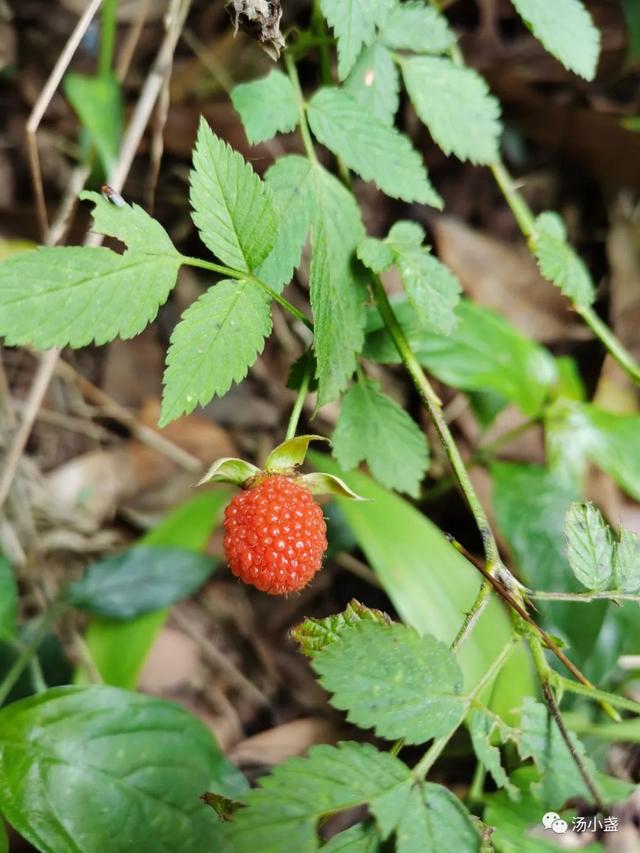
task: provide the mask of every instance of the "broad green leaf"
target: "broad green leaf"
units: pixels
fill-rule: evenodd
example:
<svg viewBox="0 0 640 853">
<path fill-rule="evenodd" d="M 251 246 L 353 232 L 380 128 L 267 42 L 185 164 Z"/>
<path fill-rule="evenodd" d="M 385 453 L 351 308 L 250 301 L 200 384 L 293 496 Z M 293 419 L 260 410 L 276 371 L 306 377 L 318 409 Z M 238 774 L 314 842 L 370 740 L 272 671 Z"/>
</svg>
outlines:
<svg viewBox="0 0 640 853">
<path fill-rule="evenodd" d="M 205 245 L 225 264 L 238 270 L 253 272 L 268 255 L 276 241 L 278 220 L 269 190 L 242 157 L 214 134 L 204 119 L 200 122 L 190 178 L 190 199 L 193 210 L 193 220 Z"/>
<path fill-rule="evenodd" d="M 514 6 L 528 27 L 550 53 L 554 56 L 568 69 L 588 80 L 592 80 L 596 72 L 600 49 L 600 34 L 587 10 L 581 0 L 512 0 Z"/>
<path fill-rule="evenodd" d="M 344 831 L 337 834 L 322 848 L 323 853 L 379 853 L 381 839 L 373 822 L 357 824 Z"/>
<path fill-rule="evenodd" d="M 344 85 L 344 89 L 365 109 L 388 125 L 393 125 L 395 116 L 398 110 L 400 82 L 399 73 L 390 51 L 377 40 L 369 47 L 363 50 Z"/>
<path fill-rule="evenodd" d="M 631 531 L 621 528 L 619 540 L 616 544 L 614 556 L 614 569 L 615 587 L 626 593 L 640 593 L 640 538 Z"/>
<path fill-rule="evenodd" d="M 517 799 L 519 792 L 510 781 L 502 765 L 500 750 L 492 744 L 491 739 L 493 733 L 496 728 L 496 721 L 481 709 L 477 709 L 472 712 L 469 721 L 469 731 L 476 756 L 483 766 L 490 772 L 497 787 L 506 789 L 510 796 Z"/>
<path fill-rule="evenodd" d="M 167 353 L 162 410 L 159 425 L 164 426 L 184 413 L 191 413 L 197 405 L 205 405 L 216 395 L 223 396 L 233 383 L 243 379 L 263 348 L 265 339 L 271 331 L 270 300 L 257 284 L 249 280 L 224 280 L 205 292 L 186 310 L 171 337 L 171 344 Z"/>
<path fill-rule="evenodd" d="M 102 853 L 114 849 L 127 850 L 176 850 L 201 853 L 203 842 L 216 827 L 216 815 L 199 800 L 200 794 L 212 787 L 233 797 L 247 786 L 236 770 L 226 762 L 208 729 L 184 709 L 159 699 L 104 686 L 55 688 L 5 707 L 0 712 L 0 810 L 21 835 L 44 853 Z"/>
<path fill-rule="evenodd" d="M 137 335 L 153 320 L 175 284 L 182 257 L 177 253 L 161 255 L 130 250 L 121 255 L 105 248 L 65 247 L 48 247 L 12 256 L 0 265 L 0 333 L 8 345 L 30 344 L 40 350 L 55 346 L 83 347 L 91 343 L 103 344 L 117 337 L 126 339 Z"/>
<path fill-rule="evenodd" d="M 117 619 L 131 619 L 144 613 L 160 609 L 192 594 L 205 582 L 215 569 L 217 564 L 212 558 L 191 550 L 173 547 L 158 547 L 141 545 L 117 555 L 106 557 L 89 566 L 83 577 L 69 586 L 66 599 L 73 606 L 97 615 Z"/>
<path fill-rule="evenodd" d="M 318 619 L 308 618 L 290 631 L 291 638 L 299 644 L 301 653 L 311 657 L 328 646 L 344 637 L 351 627 L 363 620 L 386 625 L 391 625 L 391 618 L 380 610 L 370 609 L 353 599 L 342 612 Z"/>
<path fill-rule="evenodd" d="M 125 243 L 130 251 L 157 256 L 167 256 L 167 260 L 181 261 L 181 257 L 175 248 L 168 234 L 162 225 L 137 204 L 124 204 L 120 206 L 115 205 L 100 194 L 90 191 L 84 191 L 79 194 L 79 198 L 93 203 L 93 230 L 101 234 L 115 238 Z"/>
<path fill-rule="evenodd" d="M 425 435 L 405 410 L 390 398 L 380 392 L 374 384 L 367 382 L 358 382 L 352 386 L 343 399 L 338 423 L 333 436 L 333 452 L 341 467 L 346 470 L 354 469 L 362 460 L 366 461 L 374 477 L 387 487 L 406 492 L 416 497 L 419 493 L 420 485 L 428 467 L 429 455 Z"/>
<path fill-rule="evenodd" d="M 0 553 L 0 638 L 9 638 L 14 637 L 17 629 L 18 603 L 18 592 L 15 577 L 11 565 L 7 559 Z"/>
<path fill-rule="evenodd" d="M 324 745 L 311 747 L 307 758 L 292 758 L 277 766 L 270 775 L 260 778 L 260 787 L 250 791 L 245 798 L 246 807 L 237 813 L 233 822 L 224 826 L 229 853 L 282 853 L 286 850 L 298 853 L 312 853 L 321 849 L 317 832 L 318 822 L 329 814 L 367 803 L 384 837 L 392 831 L 401 816 L 409 796 L 412 777 L 408 767 L 388 753 L 377 751 L 371 744 L 344 742 L 335 747 Z"/>
<path fill-rule="evenodd" d="M 420 155 L 412 146 L 408 138 L 376 117 L 363 110 L 361 105 L 342 90 L 334 88 L 322 88 L 312 97 L 308 109 L 308 118 L 311 129 L 317 138 L 365 180 L 371 180 L 388 196 L 406 201 L 417 201 L 441 208 L 442 200 L 430 183 Z"/>
<path fill-rule="evenodd" d="M 313 188 L 314 172 L 312 164 L 307 158 L 296 155 L 290 155 L 281 158 L 266 172 L 265 180 L 273 194 L 275 205 L 280 217 L 280 225 L 275 245 L 268 256 L 257 270 L 257 274 L 278 292 L 291 281 L 294 271 L 300 264 L 302 250 L 310 230 L 314 210 L 313 199 Z"/>
<path fill-rule="evenodd" d="M 430 783 L 416 785 L 412 790 L 409 802 L 396 833 L 396 853 L 463 853 L 479 853 L 481 840 L 469 813 L 459 799 L 444 786 Z"/>
<path fill-rule="evenodd" d="M 544 806 L 558 809 L 571 797 L 584 797 L 590 800 L 590 795 L 556 723 L 550 715 L 545 705 L 537 702 L 532 697 L 525 697 L 522 707 L 521 732 L 519 751 L 522 759 L 532 758 L 540 773 L 541 781 L 532 785 L 532 791 Z M 591 759 L 587 756 L 583 745 L 576 736 L 569 733 L 575 752 L 579 755 L 588 771 L 595 772 Z"/>
<path fill-rule="evenodd" d="M 446 18 L 435 9 L 426 5 L 420 0 L 410 0 L 410 2 L 396 4 L 392 10 L 384 26 L 382 33 L 382 41 L 391 48 L 395 50 L 409 50 L 417 53 L 432 54 L 440 54 L 446 52 L 455 42 L 455 37 L 448 25 Z"/>
<path fill-rule="evenodd" d="M 166 621 L 169 610 L 164 609 L 135 618 L 127 623 L 98 617 L 93 617 L 86 632 L 86 641 L 98 669 L 106 683 L 128 688 L 135 687 L 139 675 L 156 636 Z M 228 501 L 230 491 L 218 488 L 214 491 L 203 492 L 176 509 L 157 527 L 140 540 L 139 544 L 145 546 L 168 547 L 174 546 L 195 551 L 204 551 L 212 532 L 220 524 L 224 507 Z"/>
<path fill-rule="evenodd" d="M 347 712 L 347 719 L 362 728 L 374 728 L 376 735 L 389 739 L 403 738 L 407 744 L 417 744 L 446 734 L 461 723 L 466 710 L 466 702 L 461 695 L 462 673 L 448 648 L 429 634 L 422 636 L 409 626 L 397 624 L 388 625 L 362 620 L 343 632 L 337 642 L 331 643 L 313 656 L 312 665 L 319 676 L 320 684 L 333 694 L 331 700 L 332 705 Z"/>
<path fill-rule="evenodd" d="M 448 336 L 433 333 L 418 323 L 411 305 L 405 300 L 393 300 L 394 310 L 420 362 L 441 381 L 454 387 L 469 391 L 492 391 L 516 404 L 529 416 L 539 412 L 557 378 L 557 370 L 553 359 L 548 351 L 524 337 L 500 315 L 466 300 L 461 300 L 456 309 L 457 325 Z M 364 353 L 366 357 L 385 363 L 398 363 L 399 357 L 396 348 L 384 329 L 379 313 L 371 313 Z"/>
<path fill-rule="evenodd" d="M 394 0 L 320 0 L 322 12 L 333 29 L 338 40 L 338 71 L 340 79 L 344 80 L 351 70 L 363 46 L 371 44 L 375 36 L 375 27 L 383 25 L 390 10 L 394 4 Z"/>
<path fill-rule="evenodd" d="M 264 78 L 235 86 L 231 92 L 231 99 L 235 108 L 240 115 L 249 142 L 254 145 L 272 138 L 278 133 L 294 131 L 300 119 L 292 85 L 287 76 L 275 68 Z"/>
<path fill-rule="evenodd" d="M 493 163 L 498 157 L 499 139 L 502 131 L 499 102 L 490 94 L 485 80 L 472 69 L 458 66 L 448 59 L 437 57 L 414 57 L 403 61 L 402 68 L 406 87 L 418 115 L 428 128 L 434 140 L 446 154 L 455 154 L 458 158 L 481 164 Z"/>
<path fill-rule="evenodd" d="M 388 269 L 393 265 L 394 259 L 394 254 L 390 247 L 383 241 L 379 239 L 371 237 L 367 237 L 361 242 L 357 248 L 357 254 L 360 261 L 375 273 L 379 273 Z"/>
<path fill-rule="evenodd" d="M 123 117 L 122 96 L 119 82 L 113 74 L 95 77 L 70 72 L 64 79 L 64 91 L 72 106 L 100 156 L 104 172 L 107 176 L 114 166 L 117 158 L 122 133 Z"/>
<path fill-rule="evenodd" d="M 431 521 L 404 499 L 388 491 L 361 472 L 344 473 L 330 457 L 312 451 L 308 458 L 315 468 L 341 475 L 352 489 L 371 500 L 361 503 L 338 499 L 337 503 L 367 559 L 402 620 L 422 633 L 429 633 L 448 645 L 453 641 L 480 588 L 481 577 Z M 465 680 L 465 690 L 473 687 L 495 659 L 511 635 L 509 616 L 496 599 L 492 598 L 469 639 L 457 655 Z M 529 658 L 523 647 L 518 646 L 498 677 L 492 692 L 491 707 L 499 713 L 509 715 L 514 707 L 519 707 L 521 697 L 535 690 Z"/>
<path fill-rule="evenodd" d="M 534 249 L 540 270 L 543 276 L 557 286 L 563 294 L 573 301 L 578 307 L 587 307 L 594 301 L 595 291 L 589 272 L 584 264 L 566 240 L 567 234 L 565 225 L 558 215 L 552 212 L 545 212 L 536 217 L 536 227 L 538 234 Z"/>
<path fill-rule="evenodd" d="M 613 581 L 613 566 L 614 544 L 611 530 L 604 520 L 599 510 L 589 503 L 576 503 L 571 504 L 565 519 L 565 533 L 567 544 L 567 556 L 572 569 L 577 579 L 589 590 L 601 590 L 610 588 Z"/>
<path fill-rule="evenodd" d="M 359 209 L 351 193 L 333 176 L 317 163 L 313 168 L 313 195 L 312 256 L 310 274 L 310 287 L 314 321 L 314 349 L 317 361 L 318 401 L 320 406 L 337 398 L 347 384 L 356 366 L 356 354 L 361 351 L 364 340 L 366 282 L 354 264 L 355 250 L 364 235 Z"/>
</svg>

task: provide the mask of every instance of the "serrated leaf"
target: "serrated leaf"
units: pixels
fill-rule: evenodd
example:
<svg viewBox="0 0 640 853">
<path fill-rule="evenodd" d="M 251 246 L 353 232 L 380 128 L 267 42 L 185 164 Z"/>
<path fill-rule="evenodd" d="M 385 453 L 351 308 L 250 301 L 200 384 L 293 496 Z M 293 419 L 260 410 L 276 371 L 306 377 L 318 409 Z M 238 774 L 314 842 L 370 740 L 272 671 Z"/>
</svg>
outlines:
<svg viewBox="0 0 640 853">
<path fill-rule="evenodd" d="M 311 129 L 318 140 L 324 144 L 365 180 L 372 180 L 388 196 L 406 201 L 417 201 L 441 208 L 443 201 L 430 184 L 426 170 L 418 153 L 412 146 L 408 138 L 376 117 L 363 110 L 360 104 L 342 90 L 334 88 L 319 89 L 311 100 L 308 109 L 308 118 Z"/>
<path fill-rule="evenodd" d="M 640 593 L 640 538 L 632 531 L 622 528 L 620 532 L 619 540 L 616 544 L 614 555 L 614 567 L 615 587 L 625 593 Z"/>
<path fill-rule="evenodd" d="M 435 9 L 426 5 L 419 0 L 412 0 L 411 2 L 399 3 L 393 8 L 382 30 L 382 41 L 394 50 L 409 50 L 417 53 L 432 54 L 440 54 L 446 52 L 455 42 L 455 36 L 449 27 L 446 18 Z"/>
<path fill-rule="evenodd" d="M 593 303 L 595 296 L 594 286 L 587 268 L 566 240 L 566 227 L 558 215 L 552 212 L 544 212 L 536 218 L 537 239 L 534 246 L 535 255 L 542 275 L 557 286 L 565 296 L 569 298 L 579 307 L 587 307 Z"/>
<path fill-rule="evenodd" d="M 175 284 L 182 257 L 176 253 L 161 255 L 130 250 L 120 255 L 106 248 L 64 247 L 48 247 L 14 255 L 0 265 L 0 333 L 8 345 L 31 345 L 40 349 L 65 346 L 82 347 L 94 342 L 101 345 L 118 337 L 128 339 L 140 333 L 154 318 Z"/>
<path fill-rule="evenodd" d="M 266 77 L 247 83 L 236 85 L 231 92 L 231 99 L 236 110 L 240 115 L 249 142 L 253 145 L 270 139 L 278 133 L 292 132 L 297 126 L 299 119 L 298 107 L 296 102 L 292 85 L 288 77 L 281 71 L 274 69 Z"/>
<path fill-rule="evenodd" d="M 500 135 L 502 131 L 499 102 L 490 94 L 485 80 L 472 69 L 457 66 L 450 59 L 431 57 L 414 57 L 403 61 L 402 68 L 406 88 L 418 115 L 428 128 L 434 140 L 446 154 L 455 154 L 458 158 L 480 164 L 488 164 L 497 160 Z"/>
<path fill-rule="evenodd" d="M 197 484 L 200 485 L 210 482 L 223 482 L 238 485 L 242 485 L 261 471 L 254 465 L 242 459 L 227 457 L 216 460 Z"/>
<path fill-rule="evenodd" d="M 317 361 L 318 403 L 322 405 L 337 398 L 347 384 L 356 367 L 356 355 L 361 351 L 364 340 L 366 285 L 364 278 L 354 263 L 355 251 L 364 234 L 358 206 L 351 193 L 333 176 L 317 163 L 313 168 L 313 198 L 312 257 L 310 273 L 311 301 L 314 319 L 314 349 Z"/>
<path fill-rule="evenodd" d="M 565 521 L 565 535 L 567 543 L 567 556 L 572 569 L 577 579 L 589 590 L 601 590 L 610 588 L 613 581 L 613 567 L 614 545 L 611 530 L 602 517 L 601 513 L 591 503 L 573 503 L 567 513 Z"/>
<path fill-rule="evenodd" d="M 294 271 L 300 264 L 302 250 L 310 230 L 314 208 L 314 193 L 313 189 L 314 175 L 313 166 L 307 158 L 297 155 L 291 155 L 280 158 L 267 172 L 264 180 L 273 194 L 275 205 L 280 217 L 280 225 L 276 241 L 270 253 L 258 269 L 256 274 L 278 292 L 291 281 Z"/>
<path fill-rule="evenodd" d="M 6 639 L 15 636 L 17 625 L 18 603 L 18 592 L 15 577 L 11 565 L 7 559 L 0 553 L 0 638 Z"/>
<path fill-rule="evenodd" d="M 344 88 L 362 107 L 388 125 L 393 125 L 395 116 L 398 110 L 400 84 L 399 73 L 390 51 L 377 40 L 369 47 L 363 50 L 344 84 Z"/>
<path fill-rule="evenodd" d="M 344 80 L 351 70 L 363 46 L 371 44 L 375 36 L 375 26 L 382 26 L 395 0 L 321 0 L 321 7 L 323 14 L 334 31 L 338 42 L 338 71 L 340 79 Z"/>
<path fill-rule="evenodd" d="M 390 247 L 383 241 L 377 238 L 367 237 L 357 246 L 357 255 L 360 261 L 375 273 L 380 273 L 390 268 L 394 261 L 394 254 Z"/>
<path fill-rule="evenodd" d="M 510 781 L 502 765 L 500 750 L 492 744 L 491 738 L 496 726 L 496 721 L 481 709 L 477 709 L 472 712 L 469 721 L 469 730 L 475 754 L 484 767 L 490 772 L 498 788 L 505 788 L 510 796 L 517 800 L 520 792 Z"/>
<path fill-rule="evenodd" d="M 396 833 L 396 853 L 462 853 L 480 853 L 481 840 L 469 813 L 460 800 L 442 785 L 427 783 L 416 785 L 413 789 L 406 809 Z"/>
<path fill-rule="evenodd" d="M 521 736 L 519 742 L 519 752 L 523 759 L 532 758 L 540 773 L 541 781 L 530 787 L 543 805 L 558 809 L 571 797 L 584 797 L 589 801 L 591 797 L 555 721 L 551 717 L 545 705 L 537 702 L 532 697 L 525 697 L 522 704 L 521 727 Z M 591 759 L 587 756 L 583 744 L 571 732 L 569 735 L 575 750 L 591 775 L 596 771 Z"/>
<path fill-rule="evenodd" d="M 278 219 L 269 190 L 242 157 L 214 134 L 205 120 L 201 118 L 193 160 L 193 168 L 190 174 L 190 199 L 193 210 L 192 217 L 204 243 L 223 263 L 241 271 L 254 272 L 271 250 L 277 237 Z"/>
<path fill-rule="evenodd" d="M 152 611 L 156 611 L 190 595 L 198 589 L 216 569 L 217 562 L 206 555 L 182 548 L 144 546 L 140 545 L 119 554 L 106 557 L 90 565 L 83 576 L 68 587 L 67 600 L 72 606 L 102 617 L 127 620 Z"/>
<path fill-rule="evenodd" d="M 93 203 L 93 231 L 103 235 L 113 237 L 125 243 L 129 249 L 143 254 L 166 255 L 171 259 L 180 258 L 180 253 L 176 250 L 170 237 L 162 225 L 137 204 L 128 204 L 116 205 L 96 192 L 84 191 L 79 194 L 79 198 Z"/>
<path fill-rule="evenodd" d="M 232 383 L 241 381 L 262 350 L 266 336 L 271 331 L 270 300 L 254 282 L 224 280 L 205 292 L 184 313 L 180 322 L 174 330 L 167 356 L 167 365 L 164 375 L 164 390 L 160 425 L 164 426 L 182 414 L 192 412 L 197 405 L 206 405 L 214 395 L 222 395 L 227 392 Z"/>
<path fill-rule="evenodd" d="M 343 400 L 338 423 L 333 438 L 333 454 L 343 469 L 348 470 L 355 468 L 362 460 L 366 461 L 374 477 L 385 486 L 417 496 L 421 482 L 428 468 L 429 456 L 425 435 L 404 409 L 369 383 L 357 383 L 348 391 Z"/>
<path fill-rule="evenodd" d="M 421 743 L 444 734 L 461 723 L 467 704 L 461 695 L 462 675 L 458 665 L 446 646 L 429 635 L 421 636 L 412 628 L 400 624 L 384 625 L 362 620 L 344 633 L 339 642 L 332 643 L 315 655 L 311 663 L 322 685 L 333 694 L 331 702 L 337 708 L 348 711 L 347 720 L 363 728 L 373 728 L 378 736 L 389 739 L 403 738 L 407 744 Z"/>
<path fill-rule="evenodd" d="M 311 657 L 332 643 L 338 641 L 356 624 L 362 621 L 367 621 L 391 626 L 392 621 L 388 615 L 379 610 L 369 608 L 353 598 L 343 612 L 331 615 L 324 618 L 308 618 L 290 630 L 290 637 L 299 644 L 301 653 Z"/>
<path fill-rule="evenodd" d="M 340 832 L 331 838 L 329 842 L 322 847 L 323 853 L 379 853 L 381 839 L 373 822 L 357 824 L 344 831 Z"/>
<path fill-rule="evenodd" d="M 391 832 L 400 818 L 408 797 L 412 778 L 409 769 L 398 759 L 367 744 L 344 742 L 335 747 L 322 745 L 312 747 L 307 758 L 292 758 L 277 766 L 271 774 L 260 779 L 260 786 L 246 794 L 246 807 L 237 813 L 233 822 L 224 826 L 224 834 L 233 853 L 282 853 L 286 850 L 298 853 L 314 853 L 320 849 L 317 827 L 320 820 L 329 814 L 367 803 L 384 836 Z"/>
<path fill-rule="evenodd" d="M 578 0 L 512 0 L 514 6 L 528 27 L 550 53 L 554 56 L 568 69 L 588 80 L 592 80 L 596 72 L 600 49 L 600 34 L 584 4 Z"/>
</svg>

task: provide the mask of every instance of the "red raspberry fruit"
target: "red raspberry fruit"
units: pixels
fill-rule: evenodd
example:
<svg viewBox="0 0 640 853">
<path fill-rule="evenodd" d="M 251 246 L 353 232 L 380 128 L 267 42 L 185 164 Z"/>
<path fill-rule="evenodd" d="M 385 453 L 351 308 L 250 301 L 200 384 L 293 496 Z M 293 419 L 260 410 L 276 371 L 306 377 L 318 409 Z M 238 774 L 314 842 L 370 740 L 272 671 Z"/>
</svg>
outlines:
<svg viewBox="0 0 640 853">
<path fill-rule="evenodd" d="M 283 475 L 266 475 L 233 499 L 226 509 L 224 523 L 225 532 L 224 551 L 231 570 L 238 578 L 264 592 L 276 595 L 301 590 L 321 568 L 323 555 L 327 548 L 326 527 L 322 510 L 306 487 Z"/>
</svg>

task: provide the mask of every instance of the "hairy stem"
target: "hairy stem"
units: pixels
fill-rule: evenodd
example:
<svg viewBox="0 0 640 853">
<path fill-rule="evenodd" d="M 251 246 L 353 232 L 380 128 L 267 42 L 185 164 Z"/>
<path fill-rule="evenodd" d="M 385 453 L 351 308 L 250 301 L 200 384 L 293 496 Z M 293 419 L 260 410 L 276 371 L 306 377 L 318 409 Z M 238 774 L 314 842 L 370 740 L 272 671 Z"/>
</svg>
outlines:
<svg viewBox="0 0 640 853">
<path fill-rule="evenodd" d="M 611 591 L 576 593 L 557 592 L 533 591 L 526 590 L 526 597 L 539 600 L 554 600 L 586 603 L 598 600 L 610 600 L 615 602 L 624 601 L 631 601 L 640 603 L 640 594 L 622 593 Z"/>
<path fill-rule="evenodd" d="M 291 439 L 295 436 L 303 406 L 309 387 L 311 379 L 312 363 L 310 359 L 308 359 L 302 379 L 301 384 L 298 390 L 296 399 L 292 410 L 287 429 L 285 440 Z"/>
<path fill-rule="evenodd" d="M 585 696 L 601 703 L 609 703 L 622 709 L 630 711 L 640 716 L 640 703 L 630 699 L 598 689 L 593 686 L 575 682 L 563 676 L 554 673 L 554 678 L 559 686 L 563 689 L 573 693 Z"/>
</svg>

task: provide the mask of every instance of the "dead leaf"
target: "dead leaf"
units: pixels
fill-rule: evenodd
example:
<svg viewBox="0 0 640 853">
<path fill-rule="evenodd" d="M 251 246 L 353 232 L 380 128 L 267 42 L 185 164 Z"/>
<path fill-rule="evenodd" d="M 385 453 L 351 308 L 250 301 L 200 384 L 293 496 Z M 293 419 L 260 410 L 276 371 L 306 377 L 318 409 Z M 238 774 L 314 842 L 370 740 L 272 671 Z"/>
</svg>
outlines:
<svg viewBox="0 0 640 853">
<path fill-rule="evenodd" d="M 243 741 L 236 746 L 229 757 L 235 763 L 242 765 L 276 765 L 287 759 L 304 753 L 315 743 L 335 743 L 341 735 L 327 719 L 312 717 L 292 721 L 260 733 Z"/>
<path fill-rule="evenodd" d="M 236 33 L 239 27 L 252 37 L 259 41 L 266 53 L 275 61 L 279 58 L 281 50 L 285 48 L 285 41 L 280 30 L 280 21 L 282 17 L 282 9 L 280 0 L 228 0 L 225 6 L 234 24 Z"/>
</svg>

